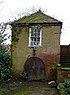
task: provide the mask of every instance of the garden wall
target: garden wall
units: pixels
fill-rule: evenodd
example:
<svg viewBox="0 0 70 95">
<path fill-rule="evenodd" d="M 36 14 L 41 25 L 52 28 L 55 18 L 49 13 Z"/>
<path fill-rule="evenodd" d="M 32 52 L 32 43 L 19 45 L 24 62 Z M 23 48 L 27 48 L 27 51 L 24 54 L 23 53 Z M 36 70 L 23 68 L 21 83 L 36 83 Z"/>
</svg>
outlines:
<svg viewBox="0 0 70 95">
<path fill-rule="evenodd" d="M 65 79 L 70 79 L 70 68 L 68 68 L 58 67 L 57 70 L 57 83 L 61 83 L 64 82 Z"/>
</svg>

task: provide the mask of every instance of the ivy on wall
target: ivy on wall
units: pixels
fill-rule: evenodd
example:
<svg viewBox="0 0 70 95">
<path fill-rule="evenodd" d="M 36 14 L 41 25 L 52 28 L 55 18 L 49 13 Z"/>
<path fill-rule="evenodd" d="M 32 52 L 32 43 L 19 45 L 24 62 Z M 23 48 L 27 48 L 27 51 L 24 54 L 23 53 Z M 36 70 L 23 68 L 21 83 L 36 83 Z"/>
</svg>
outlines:
<svg viewBox="0 0 70 95">
<path fill-rule="evenodd" d="M 19 39 L 18 35 L 20 34 L 22 29 L 21 30 L 21 26 L 20 28 L 18 27 L 12 27 L 12 41 L 18 41 Z"/>
</svg>

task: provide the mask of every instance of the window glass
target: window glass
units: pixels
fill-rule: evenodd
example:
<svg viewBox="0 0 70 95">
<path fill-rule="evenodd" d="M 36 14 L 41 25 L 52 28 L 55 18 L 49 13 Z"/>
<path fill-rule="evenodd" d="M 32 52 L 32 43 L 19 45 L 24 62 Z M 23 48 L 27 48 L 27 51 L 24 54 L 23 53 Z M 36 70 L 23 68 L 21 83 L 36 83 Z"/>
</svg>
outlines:
<svg viewBox="0 0 70 95">
<path fill-rule="evenodd" d="M 31 47 L 35 47 L 38 46 L 36 47 L 41 46 L 41 30 L 37 28 L 39 27 L 34 26 L 32 27 L 30 27 L 29 30 L 29 46 Z"/>
</svg>

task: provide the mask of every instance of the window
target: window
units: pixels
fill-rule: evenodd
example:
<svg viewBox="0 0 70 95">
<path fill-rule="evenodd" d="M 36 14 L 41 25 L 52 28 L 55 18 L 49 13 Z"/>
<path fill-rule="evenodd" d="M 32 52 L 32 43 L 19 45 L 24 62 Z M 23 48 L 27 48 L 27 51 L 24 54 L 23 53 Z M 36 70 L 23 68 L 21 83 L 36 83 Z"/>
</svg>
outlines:
<svg viewBox="0 0 70 95">
<path fill-rule="evenodd" d="M 41 46 L 41 31 L 39 27 L 37 26 L 33 26 L 29 28 L 29 47 L 37 47 Z"/>
</svg>

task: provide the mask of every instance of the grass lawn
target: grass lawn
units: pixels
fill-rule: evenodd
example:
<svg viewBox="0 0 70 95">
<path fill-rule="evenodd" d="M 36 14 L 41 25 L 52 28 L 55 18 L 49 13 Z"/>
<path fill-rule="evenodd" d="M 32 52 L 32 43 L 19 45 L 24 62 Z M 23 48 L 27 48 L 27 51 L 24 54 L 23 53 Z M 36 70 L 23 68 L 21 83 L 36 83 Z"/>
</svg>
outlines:
<svg viewBox="0 0 70 95">
<path fill-rule="evenodd" d="M 51 87 L 47 85 L 47 82 L 26 82 L 16 81 L 13 81 L 9 82 L 5 84 L 4 83 L 1 87 L 0 85 L 0 95 L 58 95 L 57 90 L 54 88 L 49 88 Z"/>
</svg>

